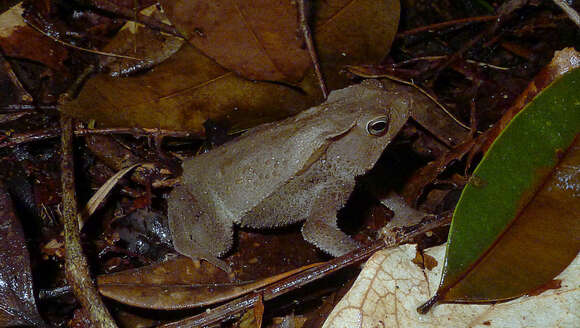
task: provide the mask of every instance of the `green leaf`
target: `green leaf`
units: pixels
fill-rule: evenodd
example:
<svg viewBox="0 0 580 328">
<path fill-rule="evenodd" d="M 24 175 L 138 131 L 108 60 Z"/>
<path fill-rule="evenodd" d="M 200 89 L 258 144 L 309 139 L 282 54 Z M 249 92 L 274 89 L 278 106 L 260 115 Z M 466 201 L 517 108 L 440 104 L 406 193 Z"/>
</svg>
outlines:
<svg viewBox="0 0 580 328">
<path fill-rule="evenodd" d="M 580 250 L 580 221 L 577 216 L 580 211 L 580 147 L 577 135 L 580 129 L 580 69 L 574 69 L 547 87 L 513 119 L 496 140 L 477 168 L 462 194 L 454 215 L 449 236 L 445 265 L 439 289 L 431 302 L 483 302 L 510 299 L 520 296 L 547 283 L 567 266 Z"/>
</svg>

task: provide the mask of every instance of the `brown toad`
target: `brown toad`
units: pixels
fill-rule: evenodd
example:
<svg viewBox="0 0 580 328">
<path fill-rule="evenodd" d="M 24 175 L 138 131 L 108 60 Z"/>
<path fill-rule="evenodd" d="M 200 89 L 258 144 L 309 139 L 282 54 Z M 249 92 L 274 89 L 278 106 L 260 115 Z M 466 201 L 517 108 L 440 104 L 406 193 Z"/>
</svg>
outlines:
<svg viewBox="0 0 580 328">
<path fill-rule="evenodd" d="M 411 95 L 404 89 L 396 88 L 389 84 L 388 92 L 383 85 L 389 81 L 367 80 L 360 84 L 332 92 L 326 102 L 282 121 L 261 125 L 248 131 L 238 138 L 209 152 L 184 161 L 182 183 L 171 192 L 168 204 L 169 223 L 176 251 L 190 257 L 204 259 L 225 269 L 224 263 L 216 258 L 227 252 L 233 244 L 233 224 L 255 228 L 267 228 L 278 227 L 305 220 L 302 230 L 304 239 L 333 256 L 339 256 L 355 248 L 358 244 L 337 227 L 336 212 L 343 207 L 355 185 L 355 178 L 372 168 L 382 153 L 407 120 L 412 104 Z"/>
</svg>

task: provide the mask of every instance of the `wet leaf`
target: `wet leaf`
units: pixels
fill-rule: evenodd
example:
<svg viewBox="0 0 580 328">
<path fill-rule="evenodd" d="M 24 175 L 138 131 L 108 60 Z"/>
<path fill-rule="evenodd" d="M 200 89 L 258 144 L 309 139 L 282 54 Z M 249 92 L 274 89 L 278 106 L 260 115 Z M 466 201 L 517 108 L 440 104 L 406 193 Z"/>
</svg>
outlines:
<svg viewBox="0 0 580 328">
<path fill-rule="evenodd" d="M 208 118 L 234 130 L 247 128 L 265 122 L 281 119 L 313 105 L 321 100 L 320 90 L 312 70 L 308 70 L 298 88 L 270 82 L 255 82 L 245 79 L 221 66 L 191 46 L 186 44 L 174 55 L 147 73 L 123 78 L 115 78 L 102 74 L 91 79 L 87 82 L 78 98 L 60 107 L 62 111 L 85 120 L 95 119 L 99 123 L 109 126 L 127 126 L 187 130 L 203 135 L 203 124 Z M 341 65 L 378 62 L 387 54 L 395 34 L 399 16 L 399 2 L 394 0 L 382 1 L 361 0 L 349 1 L 333 0 L 313 3 L 314 38 L 319 52 L 323 72 L 330 88 L 334 89 L 344 87 L 348 81 L 345 75 L 340 74 Z"/>
<path fill-rule="evenodd" d="M 271 1 L 266 0 L 254 1 L 250 0 L 240 1 L 182 0 L 174 1 L 162 0 L 161 4 L 172 22 L 191 44 L 222 66 L 252 80 L 263 80 L 297 82 L 301 80 L 306 69 L 312 64 L 299 31 L 297 4 L 290 0 Z"/>
<path fill-rule="evenodd" d="M 562 281 L 559 288 L 546 290 L 538 296 L 521 298 L 504 303 L 483 305 L 443 304 L 436 307 L 426 315 L 417 314 L 416 308 L 430 293 L 437 284 L 442 271 L 445 249 L 444 245 L 425 250 L 425 255 L 434 257 L 438 265 L 432 270 L 422 269 L 412 261 L 416 254 L 415 245 L 405 245 L 398 248 L 380 251 L 370 258 L 351 289 L 334 309 L 325 322 L 323 328 L 356 327 L 364 328 L 377 327 L 401 327 L 428 328 L 451 327 L 573 327 L 577 326 L 578 318 L 576 314 L 579 294 L 578 283 L 580 275 L 580 257 L 577 257 L 569 267 L 556 278 Z"/>
<path fill-rule="evenodd" d="M 455 212 L 451 228 L 445 268 L 440 286 L 435 298 L 442 302 L 481 302 L 510 299 L 524 294 L 545 284 L 564 269 L 577 254 L 580 249 L 580 222 L 577 217 L 580 212 L 579 192 L 580 182 L 580 147 L 577 135 L 580 130 L 580 68 L 568 73 L 545 89 L 521 112 L 511 122 L 498 138 L 475 171 L 464 191 Z"/>
<path fill-rule="evenodd" d="M 103 295 L 125 304 L 144 308 L 170 310 L 199 307 L 219 303 L 243 295 L 318 264 L 306 266 L 277 275 L 256 281 L 236 283 L 228 283 L 222 276 L 222 282 L 212 279 L 224 272 L 208 263 L 202 262 L 198 266 L 188 258 L 179 257 L 178 259 L 156 265 L 98 277 L 99 290 Z"/>
<path fill-rule="evenodd" d="M 41 63 L 55 70 L 64 70 L 63 61 L 67 59 L 68 55 L 68 51 L 62 46 L 35 30 L 26 23 L 22 16 L 24 9 L 21 2 L 0 15 L 0 45 L 5 56 L 27 59 Z"/>
<path fill-rule="evenodd" d="M 25 239 L 21 224 L 15 215 L 11 200 L 9 195 L 0 185 L 0 219 L 2 223 L 0 227 L 0 299 L 2 299 L 0 309 L 0 326 L 4 327 L 11 326 L 45 326 L 44 322 L 37 311 L 32 286 L 32 276 L 30 268 L 29 254 L 25 244 Z"/>
</svg>

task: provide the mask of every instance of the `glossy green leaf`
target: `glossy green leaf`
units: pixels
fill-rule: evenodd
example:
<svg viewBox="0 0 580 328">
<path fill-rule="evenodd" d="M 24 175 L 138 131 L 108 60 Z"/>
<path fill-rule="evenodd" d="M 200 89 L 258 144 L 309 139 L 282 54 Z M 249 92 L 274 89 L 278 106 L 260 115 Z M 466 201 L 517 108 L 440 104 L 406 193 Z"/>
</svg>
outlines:
<svg viewBox="0 0 580 328">
<path fill-rule="evenodd" d="M 577 138 L 580 128 L 580 69 L 574 69 L 547 87 L 513 119 L 496 140 L 477 168 L 462 194 L 453 218 L 442 279 L 436 295 L 432 300 L 442 302 L 482 302 L 508 299 L 520 296 L 547 283 L 567 266 L 580 250 L 580 221 L 577 216 L 580 211 L 580 146 Z"/>
</svg>

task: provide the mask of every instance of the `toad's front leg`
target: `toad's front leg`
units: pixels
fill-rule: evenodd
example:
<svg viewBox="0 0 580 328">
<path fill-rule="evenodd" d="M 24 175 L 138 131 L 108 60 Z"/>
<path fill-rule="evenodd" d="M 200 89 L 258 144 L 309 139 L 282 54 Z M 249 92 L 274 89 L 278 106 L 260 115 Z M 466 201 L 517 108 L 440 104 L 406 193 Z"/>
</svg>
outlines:
<svg viewBox="0 0 580 328">
<path fill-rule="evenodd" d="M 215 265 L 228 273 L 230 269 L 225 262 L 217 258 L 227 252 L 231 247 L 233 243 L 233 223 L 216 214 L 216 211 L 210 206 L 205 206 L 195 198 L 195 194 L 190 190 L 188 186 L 181 185 L 174 188 L 170 196 L 168 203 L 168 222 L 172 235 L 174 248 L 180 253 L 194 259 L 203 259 Z"/>
<path fill-rule="evenodd" d="M 302 232 L 304 239 L 329 254 L 336 257 L 343 255 L 359 247 L 359 243 L 354 240 L 338 228 L 336 215 L 337 209 L 337 204 L 345 203 L 338 198 L 343 197 L 339 192 L 333 192 L 326 189 L 316 195 L 317 197 L 307 219 L 302 228 Z"/>
</svg>

